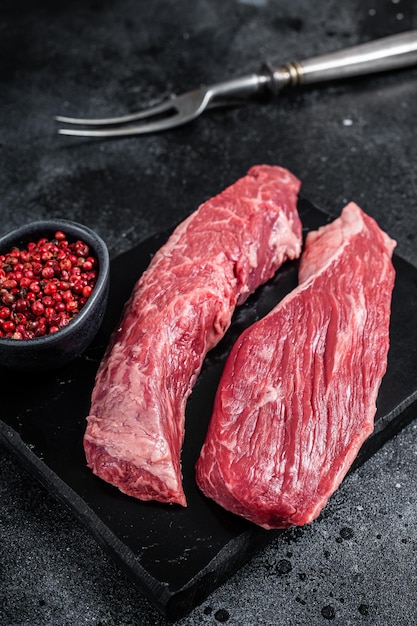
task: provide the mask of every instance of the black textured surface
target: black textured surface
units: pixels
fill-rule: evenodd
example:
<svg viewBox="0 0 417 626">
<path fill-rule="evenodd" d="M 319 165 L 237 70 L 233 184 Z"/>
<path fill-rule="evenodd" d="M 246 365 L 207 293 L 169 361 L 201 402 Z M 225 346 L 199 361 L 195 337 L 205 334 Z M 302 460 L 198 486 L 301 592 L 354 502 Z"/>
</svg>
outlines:
<svg viewBox="0 0 417 626">
<path fill-rule="evenodd" d="M 410 0 L 321 1 L 295 0 L 190 0 L 143 2 L 120 0 L 60 3 L 0 0 L 0 101 L 1 131 L 0 206 L 3 231 L 43 217 L 62 217 L 88 224 L 106 240 L 113 258 L 159 231 L 169 229 L 208 197 L 243 174 L 253 163 L 277 163 L 289 168 L 303 180 L 302 195 L 335 216 L 349 199 L 355 200 L 398 241 L 397 253 L 417 266 L 416 158 L 416 69 L 282 94 L 277 102 L 209 113 L 190 125 L 162 135 L 105 142 L 78 140 L 56 136 L 53 116 L 59 114 L 107 116 L 122 113 L 181 90 L 258 69 L 260 61 L 289 61 L 416 27 L 416 3 Z M 415 424 L 410 425 L 356 472 L 347 478 L 317 523 L 273 541 L 180 624 L 286 625 L 347 624 L 405 625 L 417 621 L 417 589 L 415 553 L 417 539 L 416 502 Z M 5 448 L 1 448 L 0 517 L 1 559 L 0 624 L 7 626 L 27 624 L 149 625 L 165 623 L 67 508 L 41 488 Z M 415 356 L 416 348 L 410 335 L 408 353 Z M 405 293 L 403 307 L 411 306 Z M 399 380 L 408 372 L 397 371 Z"/>
</svg>

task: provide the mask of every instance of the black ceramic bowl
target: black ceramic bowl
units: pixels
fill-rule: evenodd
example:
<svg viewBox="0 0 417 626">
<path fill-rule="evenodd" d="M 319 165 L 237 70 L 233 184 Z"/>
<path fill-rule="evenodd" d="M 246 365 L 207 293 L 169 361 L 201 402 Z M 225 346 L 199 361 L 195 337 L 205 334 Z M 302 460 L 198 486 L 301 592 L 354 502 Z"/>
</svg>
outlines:
<svg viewBox="0 0 417 626">
<path fill-rule="evenodd" d="M 57 230 L 63 231 L 70 242 L 79 239 L 85 242 L 90 248 L 91 253 L 98 261 L 98 276 L 93 291 L 81 311 L 63 328 L 51 334 L 31 339 L 16 339 L 0 338 L 0 366 L 27 371 L 50 370 L 64 365 L 85 351 L 96 335 L 102 322 L 107 303 L 109 284 L 109 256 L 106 244 L 94 231 L 87 227 L 71 221 L 58 219 L 51 219 L 31 223 L 0 237 L 0 254 L 8 253 L 13 247 L 24 248 L 30 241 L 37 241 L 40 237 L 53 238 Z"/>
</svg>

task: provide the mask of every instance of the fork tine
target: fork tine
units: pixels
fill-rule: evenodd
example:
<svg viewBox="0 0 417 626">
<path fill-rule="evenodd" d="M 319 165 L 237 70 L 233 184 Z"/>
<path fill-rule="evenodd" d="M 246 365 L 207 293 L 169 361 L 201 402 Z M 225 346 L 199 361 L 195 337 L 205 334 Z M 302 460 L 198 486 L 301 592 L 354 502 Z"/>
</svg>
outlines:
<svg viewBox="0 0 417 626">
<path fill-rule="evenodd" d="M 169 129 L 184 124 L 190 120 L 190 118 L 179 114 L 153 122 L 145 123 L 135 126 L 130 126 L 112 129 L 84 129 L 64 128 L 58 129 L 58 134 L 65 135 L 98 138 L 120 137 L 127 136 L 145 134 Z"/>
<path fill-rule="evenodd" d="M 196 90 L 183 94 L 154 107 L 120 118 L 110 118 L 110 124 L 109 120 L 105 120 L 106 124 L 104 129 L 83 129 L 63 128 L 58 130 L 58 134 L 87 137 L 99 137 L 103 138 L 112 137 L 118 137 L 145 134 L 170 129 L 195 119 L 208 105 L 212 97 L 212 90 L 208 89 Z M 112 129 L 106 127 L 109 125 L 119 124 L 134 120 L 146 120 L 158 114 L 169 113 L 171 110 L 175 114 L 133 126 L 128 126 Z M 100 121 L 96 120 L 94 124 L 98 125 Z M 76 124 L 83 124 L 78 119 Z"/>
<path fill-rule="evenodd" d="M 86 119 L 61 116 L 56 116 L 55 119 L 58 122 L 77 125 L 96 126 L 106 126 L 122 124 L 155 116 L 156 115 L 169 112 L 170 110 L 175 111 L 176 107 L 175 103 L 178 97 L 173 97 L 172 99 L 163 102 L 159 104 L 140 111 L 122 116 L 109 118 L 97 119 Z"/>
<path fill-rule="evenodd" d="M 179 111 L 177 113 L 166 118 L 157 121 L 140 124 L 139 126 L 128 126 L 123 128 L 111 129 L 88 129 L 62 128 L 58 129 L 58 134 L 72 136 L 106 138 L 145 134 L 170 129 L 185 124 L 198 115 L 182 115 Z M 91 126 L 109 126 L 127 123 L 132 121 L 145 120 L 149 117 L 171 110 L 175 111 L 175 106 L 165 106 L 152 107 L 152 116 L 149 109 L 117 118 L 98 119 L 88 120 L 90 119 L 69 118 L 61 116 L 57 116 L 54 120 L 64 123 Z M 222 100 L 218 102 L 209 102 L 206 108 L 209 109 L 226 106 Z M 228 99 L 227 106 L 237 106 L 243 104 L 241 99 L 232 100 Z"/>
</svg>

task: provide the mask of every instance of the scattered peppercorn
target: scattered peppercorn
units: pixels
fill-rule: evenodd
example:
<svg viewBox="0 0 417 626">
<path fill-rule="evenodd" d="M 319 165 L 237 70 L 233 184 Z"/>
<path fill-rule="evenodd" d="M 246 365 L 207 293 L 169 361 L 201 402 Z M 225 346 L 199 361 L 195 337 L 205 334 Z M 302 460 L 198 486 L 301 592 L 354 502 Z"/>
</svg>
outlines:
<svg viewBox="0 0 417 626">
<path fill-rule="evenodd" d="M 66 326 L 80 311 L 90 297 L 97 279 L 97 262 L 86 243 L 80 240 L 70 243 L 65 233 L 57 230 L 53 239 L 41 238 L 36 242 L 30 242 L 24 249 L 14 248 L 8 253 L 0 255 L 0 338 L 29 339 L 53 333 Z"/>
</svg>

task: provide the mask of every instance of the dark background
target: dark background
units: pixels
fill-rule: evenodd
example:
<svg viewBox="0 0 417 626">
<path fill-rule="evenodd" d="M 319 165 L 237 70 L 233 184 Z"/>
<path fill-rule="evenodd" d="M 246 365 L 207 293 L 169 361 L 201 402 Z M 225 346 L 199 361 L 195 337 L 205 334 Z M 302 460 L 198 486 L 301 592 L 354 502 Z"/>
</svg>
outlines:
<svg viewBox="0 0 417 626">
<path fill-rule="evenodd" d="M 252 164 L 264 162 L 285 165 L 303 180 L 302 194 L 317 206 L 336 216 L 349 199 L 358 202 L 398 242 L 397 253 L 417 266 L 415 243 L 417 224 L 416 126 L 417 122 L 417 69 L 284 93 L 274 102 L 209 113 L 187 126 L 159 135 L 98 142 L 57 136 L 54 115 L 103 116 L 122 114 L 180 91 L 257 70 L 264 59 L 279 64 L 417 27 L 417 3 L 406 0 L 327 0 L 240 0 L 115 1 L 31 2 L 0 1 L 0 202 L 1 232 L 39 218 L 53 216 L 78 220 L 95 229 L 107 242 L 112 257 L 136 245 L 150 235 L 170 227 L 189 214 L 197 205 L 245 173 Z M 408 625 L 417 621 L 416 427 L 413 423 L 342 484 L 319 521 L 290 535 L 287 544 L 275 540 L 180 624 L 287 625 L 344 624 Z M 5 449 L 0 447 L 0 625 L 163 625 L 164 621 L 61 503 L 42 489 Z"/>
</svg>

